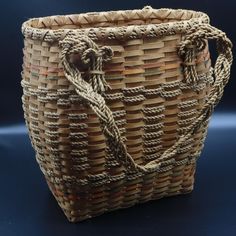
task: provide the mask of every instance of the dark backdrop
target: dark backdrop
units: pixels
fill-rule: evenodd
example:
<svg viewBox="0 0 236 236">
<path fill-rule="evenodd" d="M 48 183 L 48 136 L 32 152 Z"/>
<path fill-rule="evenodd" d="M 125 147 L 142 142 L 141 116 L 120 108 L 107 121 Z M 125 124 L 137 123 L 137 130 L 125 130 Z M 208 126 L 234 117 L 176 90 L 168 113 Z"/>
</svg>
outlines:
<svg viewBox="0 0 236 236">
<path fill-rule="evenodd" d="M 21 32 L 21 24 L 29 18 L 36 17 L 59 14 L 65 14 L 78 13 L 92 11 L 102 11 L 124 9 L 133 9 L 141 8 L 146 5 L 150 5 L 154 8 L 168 7 L 171 8 L 181 8 L 197 10 L 205 12 L 211 17 L 211 24 L 225 31 L 234 43 L 235 42 L 236 32 L 235 20 L 236 0 L 203 0 L 199 1 L 193 0 L 151 0 L 147 1 L 143 0 L 126 0 L 121 1 L 107 0 L 31 0 L 27 1 L 13 0 L 0 2 L 1 31 L 0 44 L 1 49 L 0 60 L 1 83 L 0 84 L 0 108 L 1 112 L 0 119 L 0 126 L 10 124 L 23 122 L 23 114 L 21 106 L 21 94 L 22 92 L 20 84 L 21 76 L 23 38 Z M 233 64 L 231 80 L 225 91 L 224 98 L 215 111 L 221 112 L 225 111 L 229 112 L 236 111 L 234 104 L 234 100 L 236 100 L 236 82 L 234 78 L 236 68 Z M 214 47 L 212 53 L 212 58 L 215 58 Z"/>
<path fill-rule="evenodd" d="M 154 8 L 168 7 L 173 8 L 183 8 L 204 11 L 210 16 L 212 24 L 226 32 L 234 44 L 236 35 L 236 22 L 235 18 L 236 0 L 152 0 L 148 1 L 140 0 L 24 0 L 0 0 L 0 123 L 0 236 L 15 236 L 22 235 L 26 236 L 71 235 L 95 235 L 110 236 L 131 235 L 141 236 L 145 235 L 208 236 L 236 236 L 236 190 L 235 186 L 236 174 L 235 170 L 236 162 L 235 156 L 236 150 L 236 108 L 234 104 L 236 97 L 235 65 L 233 65 L 231 80 L 226 89 L 224 97 L 216 110 L 216 114 L 213 118 L 209 130 L 209 135 L 206 140 L 206 144 L 198 164 L 194 192 L 190 195 L 168 198 L 143 204 L 126 210 L 116 211 L 79 224 L 69 224 L 47 187 L 46 182 L 34 158 L 35 154 L 32 148 L 26 131 L 22 125 L 13 125 L 23 123 L 23 114 L 21 106 L 21 98 L 22 90 L 20 84 L 21 74 L 23 38 L 21 32 L 21 24 L 29 18 L 59 14 L 67 14 L 94 11 L 141 8 L 146 5 L 150 5 Z M 212 46 L 212 52 L 213 62 L 216 55 Z"/>
</svg>

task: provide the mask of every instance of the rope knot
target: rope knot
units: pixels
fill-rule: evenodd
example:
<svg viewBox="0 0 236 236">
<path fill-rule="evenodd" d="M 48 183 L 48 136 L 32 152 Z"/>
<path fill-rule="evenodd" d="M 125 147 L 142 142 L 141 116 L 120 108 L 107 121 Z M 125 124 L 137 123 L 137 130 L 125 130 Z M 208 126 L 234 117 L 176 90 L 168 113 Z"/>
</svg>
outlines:
<svg viewBox="0 0 236 236">
<path fill-rule="evenodd" d="M 189 38 L 188 37 L 183 41 L 179 44 L 178 53 L 181 58 L 182 58 L 183 62 L 182 61 L 183 67 L 183 71 L 186 83 L 189 84 L 197 83 L 199 80 L 199 79 L 196 68 L 196 54 L 201 51 L 206 47 L 206 41 L 202 38 L 196 38 L 195 40 L 191 40 L 191 34 Z"/>
<path fill-rule="evenodd" d="M 99 93 L 102 93 L 108 89 L 109 87 L 105 79 L 104 73 L 102 69 L 103 65 L 103 62 L 107 62 L 112 59 L 113 55 L 113 51 L 111 47 L 105 46 L 100 47 L 93 41 L 87 36 L 83 36 L 67 35 L 58 45 L 63 49 L 61 54 L 63 59 L 67 61 L 66 66 L 68 73 L 75 75 L 80 73 L 78 68 L 70 61 L 68 57 L 73 54 L 78 54 L 82 66 L 87 66 L 88 68 L 89 82 L 92 86 L 93 90 Z"/>
<path fill-rule="evenodd" d="M 96 59 L 98 57 L 98 53 L 97 50 L 96 50 L 92 48 L 87 48 L 89 49 L 84 50 L 81 55 L 81 60 L 84 65 L 88 65 L 92 63 L 92 61 Z"/>
<path fill-rule="evenodd" d="M 232 46 L 232 42 L 227 38 L 226 34 L 212 26 L 208 24 L 202 24 L 197 27 L 193 26 L 193 27 L 186 36 L 184 40 L 179 44 L 178 51 L 179 56 L 183 59 L 183 71 L 186 83 L 190 84 L 195 83 L 199 81 L 199 77 L 196 68 L 195 62 L 197 53 L 202 51 L 206 48 L 207 44 L 207 40 L 211 39 L 215 39 L 217 44 L 217 50 L 219 54 L 216 64 L 214 72 L 218 75 L 221 73 L 225 74 L 225 77 L 228 78 L 227 71 L 229 71 L 229 68 L 232 63 L 232 54 L 231 50 Z"/>
</svg>

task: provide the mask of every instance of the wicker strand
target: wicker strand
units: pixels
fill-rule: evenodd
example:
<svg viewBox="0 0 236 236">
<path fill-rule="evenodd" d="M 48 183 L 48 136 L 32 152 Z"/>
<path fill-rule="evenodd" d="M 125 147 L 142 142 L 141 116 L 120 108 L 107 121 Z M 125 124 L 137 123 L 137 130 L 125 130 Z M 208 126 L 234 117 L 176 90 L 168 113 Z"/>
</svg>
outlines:
<svg viewBox="0 0 236 236">
<path fill-rule="evenodd" d="M 64 68 L 66 78 L 74 85 L 77 93 L 84 101 L 96 114 L 99 118 L 102 130 L 107 139 L 107 144 L 117 161 L 123 164 L 127 170 L 148 172 L 153 171 L 157 171 L 161 166 L 171 161 L 173 157 L 177 154 L 180 147 L 209 120 L 211 114 L 223 94 L 223 89 L 229 79 L 230 69 L 232 62 L 232 51 L 231 53 L 232 44 L 223 32 L 207 24 L 202 24 L 202 26 L 191 30 L 185 39 L 179 46 L 179 54 L 183 59 L 185 80 L 187 84 L 197 83 L 199 79 L 194 62 L 196 53 L 204 49 L 207 39 L 215 39 L 217 42 L 217 48 L 219 55 L 214 69 L 215 81 L 198 118 L 189 126 L 184 135 L 180 136 L 179 140 L 171 147 L 164 151 L 161 156 L 157 159 L 149 162 L 145 165 L 138 165 L 127 151 L 126 147 L 121 137 L 120 131 L 116 124 L 112 113 L 101 94 L 106 88 L 105 76 L 102 72 L 102 63 L 111 59 L 112 55 L 112 50 L 108 47 L 103 47 L 99 48 L 93 41 L 86 36 L 78 36 L 69 34 L 58 44 L 61 48 L 61 61 Z M 89 83 L 82 79 L 80 71 L 68 60 L 69 54 L 78 53 L 82 55 L 81 58 L 83 63 L 89 64 L 91 75 Z M 97 70 L 99 73 L 92 73 Z"/>
</svg>

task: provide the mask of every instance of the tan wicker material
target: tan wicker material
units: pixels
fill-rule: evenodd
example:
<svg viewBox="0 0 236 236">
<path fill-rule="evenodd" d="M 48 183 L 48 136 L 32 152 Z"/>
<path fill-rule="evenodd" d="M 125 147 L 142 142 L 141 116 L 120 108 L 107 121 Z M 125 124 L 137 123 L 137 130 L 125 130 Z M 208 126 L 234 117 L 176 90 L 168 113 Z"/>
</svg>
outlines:
<svg viewBox="0 0 236 236">
<path fill-rule="evenodd" d="M 222 96 L 224 87 L 228 81 L 232 62 L 231 43 L 223 32 L 209 25 L 209 18 L 205 13 L 184 10 L 156 9 L 146 7 L 141 10 L 105 12 L 63 16 L 56 16 L 31 19 L 23 24 L 22 31 L 25 37 L 24 58 L 22 78 L 23 94 L 23 105 L 26 122 L 39 165 L 46 178 L 49 187 L 68 219 L 74 222 L 97 216 L 105 212 L 164 197 L 191 192 L 193 188 L 196 161 L 202 150 L 210 116 Z M 215 67 L 211 69 L 211 63 L 208 47 L 208 39 L 216 40 L 219 55 Z"/>
</svg>

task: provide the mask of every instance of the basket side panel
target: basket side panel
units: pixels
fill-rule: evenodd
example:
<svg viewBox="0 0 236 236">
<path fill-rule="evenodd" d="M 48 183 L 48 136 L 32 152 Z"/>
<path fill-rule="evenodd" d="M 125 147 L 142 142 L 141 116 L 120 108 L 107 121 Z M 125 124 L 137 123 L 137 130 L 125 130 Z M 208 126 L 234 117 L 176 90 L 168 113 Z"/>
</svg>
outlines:
<svg viewBox="0 0 236 236">
<path fill-rule="evenodd" d="M 106 139 L 101 130 L 98 119 L 91 109 L 85 104 L 76 93 L 73 85 L 65 78 L 59 56 L 60 51 L 58 45 L 29 39 L 25 39 L 23 74 L 22 83 L 24 94 L 22 98 L 26 122 L 39 165 L 45 176 L 50 189 L 69 220 L 77 221 L 92 217 L 114 209 L 128 207 L 137 203 L 191 191 L 193 187 L 195 164 L 195 157 L 200 154 L 206 133 L 207 125 L 196 133 L 186 144 L 181 147 L 175 158 L 177 164 L 169 164 L 158 173 L 141 174 L 125 173 L 123 168 L 115 158 L 106 145 Z M 114 51 L 114 56 L 111 62 L 104 65 L 107 81 L 112 89 L 107 92 L 104 97 L 113 114 L 128 150 L 137 163 L 142 164 L 161 157 L 161 153 L 174 144 L 179 137 L 197 116 L 204 102 L 210 87 L 209 77 L 210 63 L 208 48 L 199 54 L 196 61 L 198 73 L 204 75 L 200 85 L 193 88 L 187 86 L 183 81 L 181 61 L 177 54 L 177 44 L 181 41 L 182 35 L 173 35 L 157 39 L 137 39 L 124 41 L 111 40 L 101 43 L 112 47 Z"/>
</svg>

